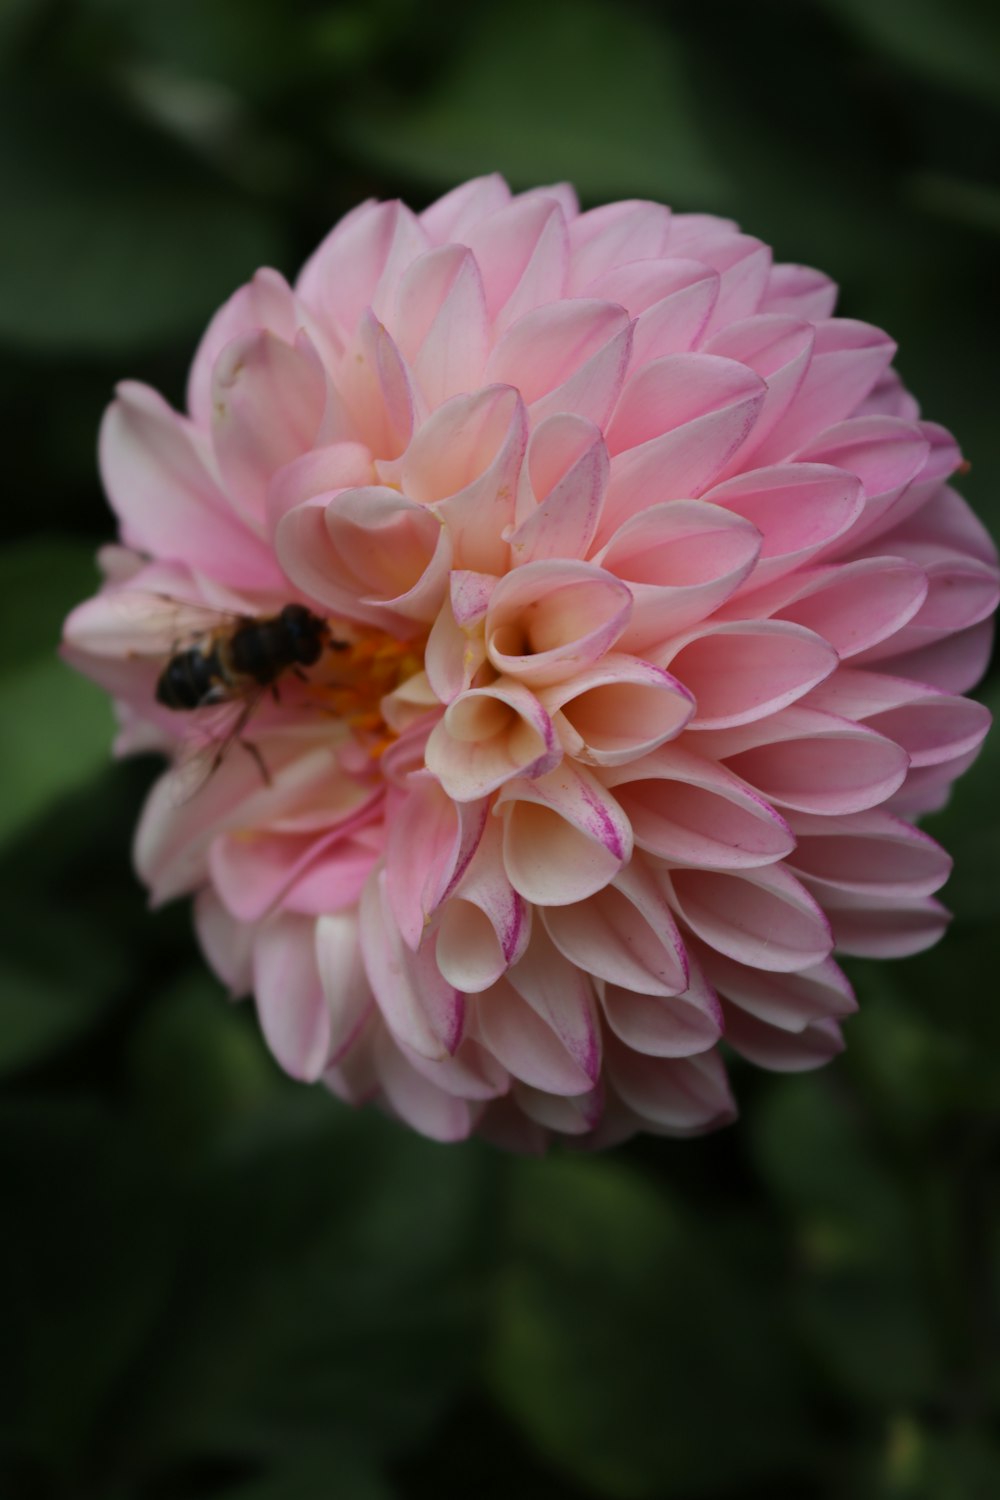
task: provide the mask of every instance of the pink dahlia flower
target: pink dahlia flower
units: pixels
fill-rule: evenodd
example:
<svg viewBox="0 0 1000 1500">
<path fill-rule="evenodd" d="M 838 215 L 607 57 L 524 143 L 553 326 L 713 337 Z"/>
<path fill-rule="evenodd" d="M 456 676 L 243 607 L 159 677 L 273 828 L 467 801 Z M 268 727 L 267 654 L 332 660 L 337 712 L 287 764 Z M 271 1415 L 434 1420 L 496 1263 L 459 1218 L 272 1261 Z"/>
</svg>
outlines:
<svg viewBox="0 0 1000 1500">
<path fill-rule="evenodd" d="M 728 1122 L 735 1113 L 718 1042 L 771 1069 L 809 1069 L 837 1053 L 854 998 L 833 954 L 908 955 L 938 940 L 948 916 L 935 897 L 950 860 L 913 820 L 941 804 L 987 732 L 987 711 L 965 697 L 986 664 L 999 573 L 991 540 L 948 481 L 961 459 L 949 433 L 924 420 L 891 368 L 894 343 L 874 326 L 832 315 L 836 288 L 814 269 L 773 263 L 769 248 L 724 220 L 626 201 L 583 213 L 565 186 L 514 195 L 496 176 L 467 183 L 416 216 L 401 203 L 365 203 L 335 227 L 292 286 L 263 269 L 214 316 L 194 360 L 184 416 L 143 385 L 124 383 L 103 422 L 100 463 L 123 543 L 105 553 L 106 584 L 67 621 L 67 655 L 117 698 L 123 751 L 159 747 L 175 761 L 152 791 L 137 834 L 136 862 L 157 903 L 190 892 L 206 957 L 235 995 L 254 993 L 263 1035 L 283 1069 L 355 1103 L 373 1100 L 423 1133 L 447 1141 L 478 1131 L 518 1149 L 538 1149 L 552 1131 L 605 1146 L 640 1130 L 684 1136 Z M 288 603 L 304 605 L 315 653 L 276 649 L 255 678 L 232 644 L 238 630 L 260 652 L 273 645 Z M 166 665 L 189 674 L 187 706 L 163 702 Z M 192 792 L 192 750 L 201 742 L 220 763 Z M 229 754 L 209 726 L 245 704 Z"/>
</svg>

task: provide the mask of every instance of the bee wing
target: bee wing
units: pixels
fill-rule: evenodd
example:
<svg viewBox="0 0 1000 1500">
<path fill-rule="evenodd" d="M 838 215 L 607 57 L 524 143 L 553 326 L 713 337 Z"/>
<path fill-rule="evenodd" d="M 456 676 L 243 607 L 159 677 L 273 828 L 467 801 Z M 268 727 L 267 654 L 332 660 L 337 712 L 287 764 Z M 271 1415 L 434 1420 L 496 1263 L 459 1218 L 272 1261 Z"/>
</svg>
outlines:
<svg viewBox="0 0 1000 1500">
<path fill-rule="evenodd" d="M 173 783 L 171 800 L 178 806 L 190 801 L 205 785 L 236 744 L 253 757 L 260 770 L 262 781 L 268 784 L 270 776 L 258 750 L 248 741 L 242 739 L 243 732 L 264 693 L 265 688 L 254 688 L 247 696 L 196 710 L 188 727 L 188 734 L 170 772 Z"/>
<path fill-rule="evenodd" d="M 234 625 L 241 618 L 152 591 L 124 587 L 109 589 L 80 605 L 67 622 L 66 635 L 70 643 L 94 655 L 125 658 L 170 656 L 184 642 L 192 643 L 209 632 Z"/>
</svg>

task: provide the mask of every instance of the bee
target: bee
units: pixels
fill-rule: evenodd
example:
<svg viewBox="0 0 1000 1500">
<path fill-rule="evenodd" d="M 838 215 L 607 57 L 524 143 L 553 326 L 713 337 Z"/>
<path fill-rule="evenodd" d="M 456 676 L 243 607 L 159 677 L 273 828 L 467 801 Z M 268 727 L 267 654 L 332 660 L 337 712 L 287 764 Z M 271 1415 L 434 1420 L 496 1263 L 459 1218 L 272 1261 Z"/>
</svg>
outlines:
<svg viewBox="0 0 1000 1500">
<path fill-rule="evenodd" d="M 158 703 L 171 710 L 190 711 L 225 702 L 254 700 L 267 688 L 275 689 L 280 678 L 290 670 L 302 676 L 302 668 L 316 664 L 326 646 L 332 643 L 328 623 L 303 605 L 292 603 L 272 617 L 239 619 L 235 626 L 214 631 L 198 643 L 174 653 L 163 668 L 156 685 L 155 696 Z"/>
<path fill-rule="evenodd" d="M 272 780 L 256 747 L 241 736 L 252 714 L 268 688 L 277 699 L 280 680 L 288 674 L 307 681 L 304 669 L 316 665 L 326 648 L 345 650 L 349 643 L 333 639 L 328 623 L 302 604 L 289 603 L 273 616 L 223 618 L 225 622 L 184 648 L 175 650 L 162 668 L 155 687 L 155 700 L 166 709 L 193 713 L 218 706 L 227 719 L 223 733 L 208 735 L 207 760 L 204 753 L 193 756 L 197 779 L 186 787 L 189 796 L 218 768 L 231 746 L 237 742 L 254 758 L 265 784 Z"/>
</svg>

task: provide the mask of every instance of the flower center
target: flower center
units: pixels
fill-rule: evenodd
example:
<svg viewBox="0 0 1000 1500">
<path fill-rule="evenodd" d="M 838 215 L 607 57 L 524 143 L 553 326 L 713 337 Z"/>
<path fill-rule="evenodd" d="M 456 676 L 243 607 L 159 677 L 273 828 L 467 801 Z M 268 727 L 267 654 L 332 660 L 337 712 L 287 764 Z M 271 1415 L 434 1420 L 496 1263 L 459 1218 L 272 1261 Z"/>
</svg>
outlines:
<svg viewBox="0 0 1000 1500">
<path fill-rule="evenodd" d="M 403 641 L 376 629 L 359 626 L 341 626 L 334 621 L 331 626 L 333 645 L 326 658 L 327 665 L 322 674 L 313 679 L 324 707 L 346 722 L 367 745 L 373 755 L 379 755 L 395 737 L 395 731 L 387 724 L 382 711 L 382 700 L 423 669 L 423 641 Z"/>
</svg>

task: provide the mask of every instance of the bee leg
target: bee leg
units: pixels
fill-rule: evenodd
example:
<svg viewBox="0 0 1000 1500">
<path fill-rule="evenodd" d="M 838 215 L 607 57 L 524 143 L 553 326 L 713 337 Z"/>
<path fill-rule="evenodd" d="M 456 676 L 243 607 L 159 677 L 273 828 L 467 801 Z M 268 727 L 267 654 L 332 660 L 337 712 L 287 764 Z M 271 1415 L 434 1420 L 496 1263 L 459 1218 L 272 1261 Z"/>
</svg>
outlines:
<svg viewBox="0 0 1000 1500">
<path fill-rule="evenodd" d="M 241 738 L 238 743 L 252 758 L 261 776 L 263 783 L 267 786 L 272 785 L 272 777 L 258 748 L 253 742 Z"/>
<path fill-rule="evenodd" d="M 304 683 L 309 683 L 309 676 L 298 666 L 294 666 L 292 669 L 293 675 L 300 681 Z"/>
</svg>

